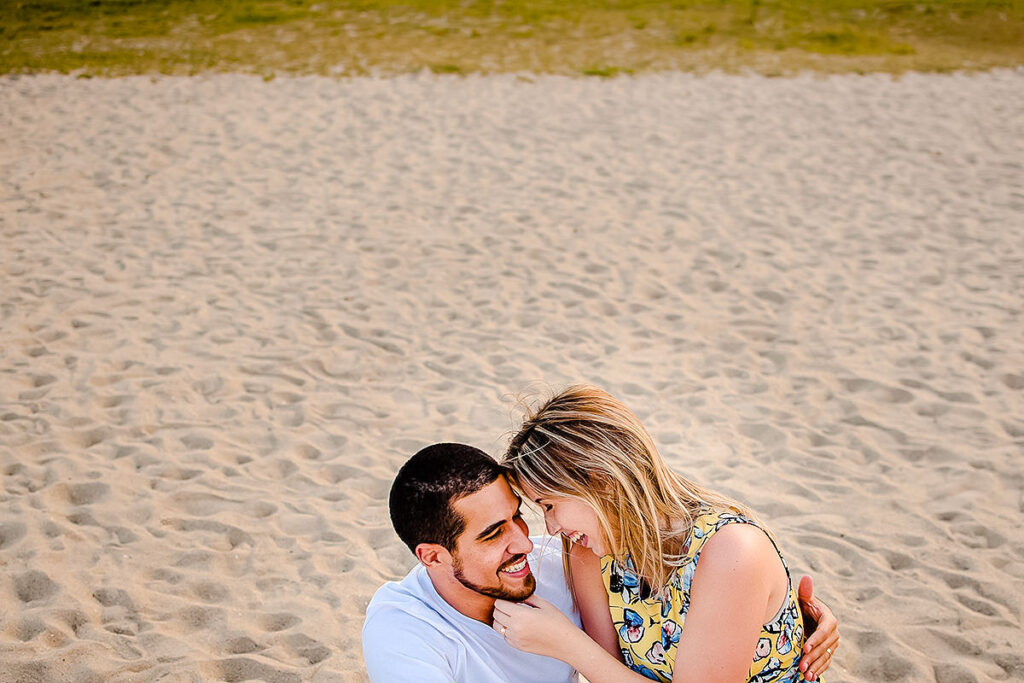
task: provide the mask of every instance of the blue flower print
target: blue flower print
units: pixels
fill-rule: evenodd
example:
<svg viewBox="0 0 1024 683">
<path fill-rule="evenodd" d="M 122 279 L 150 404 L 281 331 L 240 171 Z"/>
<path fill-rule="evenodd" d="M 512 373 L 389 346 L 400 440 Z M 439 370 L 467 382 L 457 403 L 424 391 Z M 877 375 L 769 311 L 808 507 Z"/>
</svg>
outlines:
<svg viewBox="0 0 1024 683">
<path fill-rule="evenodd" d="M 639 641 L 643 638 L 644 630 L 644 620 L 638 613 L 633 610 L 626 608 L 623 613 L 623 618 L 624 622 L 618 632 L 620 637 L 624 642 L 635 643 Z"/>
<path fill-rule="evenodd" d="M 663 622 L 662 629 L 661 644 L 664 650 L 669 650 L 671 647 L 679 642 L 681 634 L 681 627 L 674 621 L 670 619 Z"/>
</svg>

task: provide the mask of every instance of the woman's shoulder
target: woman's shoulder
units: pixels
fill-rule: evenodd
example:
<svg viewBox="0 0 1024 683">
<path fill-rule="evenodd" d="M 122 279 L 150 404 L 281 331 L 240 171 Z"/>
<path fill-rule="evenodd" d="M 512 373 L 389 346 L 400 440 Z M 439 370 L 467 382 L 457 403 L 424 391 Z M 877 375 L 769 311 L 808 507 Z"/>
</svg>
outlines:
<svg viewBox="0 0 1024 683">
<path fill-rule="evenodd" d="M 765 530 L 753 520 L 731 509 L 722 509 L 704 505 L 693 519 L 691 529 L 678 557 L 677 566 L 670 584 L 673 588 L 689 591 L 699 565 L 706 570 L 737 563 L 759 567 L 768 567 L 776 555 L 773 543 Z"/>
<path fill-rule="evenodd" d="M 744 524 L 748 525 L 759 526 L 755 520 L 735 510 L 728 508 L 713 507 L 702 503 L 694 519 L 695 526 L 717 530 L 731 524 Z"/>
<path fill-rule="evenodd" d="M 729 527 L 748 527 L 752 529 L 760 529 L 755 521 L 733 510 L 712 507 L 706 504 L 701 506 L 693 518 L 682 549 L 681 556 L 693 558 L 700 552 L 711 537 L 716 535 L 722 530 Z"/>
</svg>

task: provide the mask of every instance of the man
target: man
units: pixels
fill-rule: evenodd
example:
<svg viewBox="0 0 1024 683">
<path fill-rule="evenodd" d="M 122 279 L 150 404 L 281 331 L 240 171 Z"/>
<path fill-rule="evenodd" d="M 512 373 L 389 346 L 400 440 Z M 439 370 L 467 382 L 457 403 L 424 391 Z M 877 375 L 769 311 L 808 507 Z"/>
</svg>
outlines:
<svg viewBox="0 0 1024 683">
<path fill-rule="evenodd" d="M 563 662 L 513 649 L 491 625 L 495 598 L 519 602 L 535 594 L 553 603 L 579 627 L 580 622 L 562 572 L 561 545 L 555 538 L 530 538 L 520 511 L 521 501 L 506 481 L 504 469 L 484 452 L 469 446 L 449 443 L 432 445 L 416 453 L 400 470 L 391 490 L 389 505 L 394 529 L 420 562 L 401 582 L 384 584 L 376 593 L 368 606 L 362 635 L 365 664 L 371 681 L 517 681 L 558 682 L 575 680 L 575 672 Z M 820 602 L 801 595 L 802 607 L 824 617 L 821 625 L 836 630 L 833 615 Z"/>
</svg>

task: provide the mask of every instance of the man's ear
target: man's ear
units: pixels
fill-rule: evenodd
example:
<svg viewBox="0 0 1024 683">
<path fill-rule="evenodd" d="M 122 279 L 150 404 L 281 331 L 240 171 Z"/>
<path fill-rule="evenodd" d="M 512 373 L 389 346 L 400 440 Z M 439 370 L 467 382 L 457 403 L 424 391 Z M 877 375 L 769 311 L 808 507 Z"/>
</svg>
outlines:
<svg viewBox="0 0 1024 683">
<path fill-rule="evenodd" d="M 428 543 L 421 543 L 415 547 L 415 553 L 419 561 L 424 565 L 428 567 L 451 563 L 452 558 L 450 553 L 443 545 Z"/>
</svg>

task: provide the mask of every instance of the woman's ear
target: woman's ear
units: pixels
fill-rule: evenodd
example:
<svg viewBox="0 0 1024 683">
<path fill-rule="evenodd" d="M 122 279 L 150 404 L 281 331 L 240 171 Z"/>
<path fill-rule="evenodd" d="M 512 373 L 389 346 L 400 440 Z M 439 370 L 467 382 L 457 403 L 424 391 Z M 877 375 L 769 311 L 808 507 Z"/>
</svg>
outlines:
<svg viewBox="0 0 1024 683">
<path fill-rule="evenodd" d="M 420 562 L 426 567 L 437 566 L 452 562 L 452 557 L 449 551 L 440 544 L 422 543 L 415 547 L 415 553 Z"/>
</svg>

